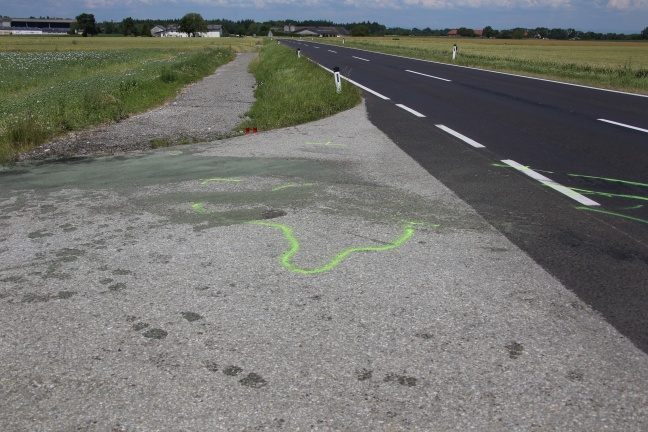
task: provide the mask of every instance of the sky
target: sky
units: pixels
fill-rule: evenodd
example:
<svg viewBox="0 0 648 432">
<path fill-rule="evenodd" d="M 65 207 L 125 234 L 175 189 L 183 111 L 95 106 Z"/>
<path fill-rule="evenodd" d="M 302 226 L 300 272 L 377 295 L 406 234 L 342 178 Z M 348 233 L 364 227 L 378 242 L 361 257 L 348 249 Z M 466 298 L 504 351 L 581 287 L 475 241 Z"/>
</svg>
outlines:
<svg viewBox="0 0 648 432">
<path fill-rule="evenodd" d="M 639 33 L 648 26 L 648 0 L 0 0 L 0 15 L 18 18 L 47 16 L 61 18 L 73 18 L 82 13 L 93 13 L 97 22 L 108 21 L 121 22 L 124 18 L 131 17 L 135 19 L 178 19 L 190 12 L 200 13 L 206 21 L 222 18 L 233 20 L 252 19 L 257 22 L 272 20 L 314 20 L 321 19 L 341 23 L 369 21 L 379 23 L 389 27 L 445 29 L 464 27 L 475 29 L 482 29 L 487 26 L 500 30 L 522 27 L 573 28 L 577 30 L 605 33 Z"/>
</svg>

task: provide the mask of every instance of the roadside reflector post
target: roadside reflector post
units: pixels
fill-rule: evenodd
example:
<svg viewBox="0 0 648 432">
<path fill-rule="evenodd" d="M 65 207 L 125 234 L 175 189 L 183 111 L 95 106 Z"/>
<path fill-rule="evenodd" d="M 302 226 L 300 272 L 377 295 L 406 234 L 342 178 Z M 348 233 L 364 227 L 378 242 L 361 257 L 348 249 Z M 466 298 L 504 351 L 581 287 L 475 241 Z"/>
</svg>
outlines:
<svg viewBox="0 0 648 432">
<path fill-rule="evenodd" d="M 458 48 L 456 42 L 453 46 L 452 59 L 454 61 L 456 57 L 456 54 L 458 50 Z"/>
<path fill-rule="evenodd" d="M 299 48 L 296 50 L 298 58 L 302 57 L 301 56 L 301 51 Z"/>
<path fill-rule="evenodd" d="M 338 65 L 333 68 L 334 73 L 334 77 L 337 93 L 340 93 L 342 89 L 341 84 L 341 79 Z"/>
</svg>

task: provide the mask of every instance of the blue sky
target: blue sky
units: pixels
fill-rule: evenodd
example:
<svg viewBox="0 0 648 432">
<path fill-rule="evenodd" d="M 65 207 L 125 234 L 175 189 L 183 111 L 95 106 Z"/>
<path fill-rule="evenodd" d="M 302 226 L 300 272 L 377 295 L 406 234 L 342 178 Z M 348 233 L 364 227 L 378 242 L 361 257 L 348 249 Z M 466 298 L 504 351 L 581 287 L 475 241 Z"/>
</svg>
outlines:
<svg viewBox="0 0 648 432">
<path fill-rule="evenodd" d="M 84 12 L 94 14 L 97 21 L 113 20 L 118 22 L 127 17 L 159 19 L 178 18 L 189 12 L 198 12 L 207 20 L 222 18 L 234 20 L 251 19 L 257 21 L 293 19 L 297 20 L 316 19 L 325 19 L 340 23 L 365 21 L 378 22 L 388 27 L 421 28 L 429 27 L 435 29 L 464 27 L 479 29 L 489 26 L 499 30 L 520 27 L 574 28 L 585 31 L 624 33 L 638 33 L 648 26 L 648 0 L 1 0 L 0 5 L 0 14 L 13 17 L 46 16 L 65 18 L 72 18 Z"/>
</svg>

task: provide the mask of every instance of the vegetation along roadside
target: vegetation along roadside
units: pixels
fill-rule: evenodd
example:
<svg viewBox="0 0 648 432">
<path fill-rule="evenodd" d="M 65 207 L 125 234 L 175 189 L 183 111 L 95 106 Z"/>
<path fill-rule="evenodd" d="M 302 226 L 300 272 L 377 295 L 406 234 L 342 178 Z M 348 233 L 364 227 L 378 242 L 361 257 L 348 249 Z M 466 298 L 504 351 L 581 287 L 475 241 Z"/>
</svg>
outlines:
<svg viewBox="0 0 648 432">
<path fill-rule="evenodd" d="M 48 43 L 52 39 L 16 37 L 14 46 L 4 38 L 0 53 L 0 89 L 6 96 L 0 109 L 0 164 L 11 164 L 19 153 L 28 151 L 62 134 L 125 119 L 130 115 L 159 106 L 175 96 L 183 87 L 212 73 L 218 67 L 232 60 L 236 51 L 260 50 L 261 39 L 223 39 L 214 44 L 196 40 L 179 42 L 132 38 L 109 41 L 72 38 L 62 42 Z M 250 120 L 240 128 L 257 127 L 264 130 L 298 124 L 328 116 L 356 105 L 360 102 L 360 91 L 345 83 L 341 93 L 337 94 L 330 74 L 303 58 L 298 59 L 290 49 L 267 41 L 251 68 L 259 85 L 255 93 L 257 100 L 249 114 Z"/>
</svg>

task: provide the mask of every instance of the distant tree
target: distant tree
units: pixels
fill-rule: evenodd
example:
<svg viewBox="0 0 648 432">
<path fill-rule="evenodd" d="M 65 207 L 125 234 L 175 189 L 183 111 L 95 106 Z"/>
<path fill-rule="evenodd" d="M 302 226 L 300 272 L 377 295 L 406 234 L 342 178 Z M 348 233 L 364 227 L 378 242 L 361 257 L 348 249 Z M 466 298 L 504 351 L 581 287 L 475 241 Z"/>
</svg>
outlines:
<svg viewBox="0 0 648 432">
<path fill-rule="evenodd" d="M 515 39 L 522 39 L 528 36 L 528 31 L 527 33 L 526 29 L 520 28 L 515 28 L 511 30 L 512 36 Z"/>
<path fill-rule="evenodd" d="M 137 36 L 138 32 L 134 21 L 131 17 L 127 17 L 122 21 L 121 26 L 121 33 L 125 36 Z"/>
<path fill-rule="evenodd" d="M 475 35 L 474 30 L 469 28 L 462 27 L 457 30 L 457 34 L 461 36 L 468 37 L 474 37 Z"/>
<path fill-rule="evenodd" d="M 372 33 L 367 25 L 357 25 L 352 28 L 350 32 L 351 36 L 358 37 L 368 36 Z"/>
<path fill-rule="evenodd" d="M 643 39 L 648 39 L 648 27 L 646 27 L 646 29 L 645 27 L 641 33 L 642 40 Z"/>
<path fill-rule="evenodd" d="M 203 32 L 207 32 L 207 23 L 199 13 L 188 13 L 180 19 L 179 27 L 179 31 L 185 33 L 189 36 L 195 36 L 199 33 Z"/>
<path fill-rule="evenodd" d="M 483 29 L 483 37 L 487 38 L 491 38 L 496 36 L 496 31 L 490 26 L 488 26 Z"/>
<path fill-rule="evenodd" d="M 552 39 L 563 40 L 567 39 L 568 33 L 568 31 L 564 29 L 554 28 L 549 31 L 549 38 Z"/>
<path fill-rule="evenodd" d="M 82 35 L 85 37 L 89 35 L 94 35 L 98 34 L 98 31 L 94 15 L 92 14 L 83 13 L 76 17 L 76 28 L 82 30 Z"/>
</svg>

